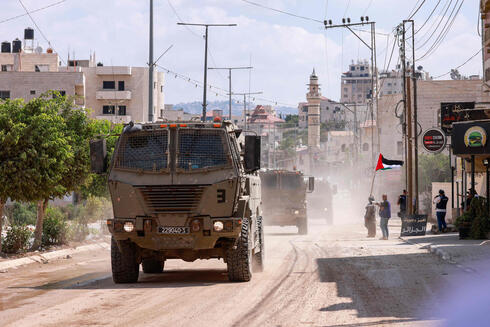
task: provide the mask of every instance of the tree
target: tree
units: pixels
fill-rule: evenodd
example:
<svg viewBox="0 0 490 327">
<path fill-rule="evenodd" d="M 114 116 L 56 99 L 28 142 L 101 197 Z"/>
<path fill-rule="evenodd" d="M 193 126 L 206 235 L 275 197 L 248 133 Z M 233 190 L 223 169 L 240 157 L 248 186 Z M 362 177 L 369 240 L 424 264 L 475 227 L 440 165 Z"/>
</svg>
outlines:
<svg viewBox="0 0 490 327">
<path fill-rule="evenodd" d="M 21 172 L 24 167 L 20 160 L 26 157 L 23 148 L 22 137 L 26 126 L 22 119 L 22 112 L 23 100 L 8 100 L 0 101 L 0 143 L 1 147 L 0 156 L 0 252 L 2 252 L 2 243 L 1 238 L 3 223 L 3 210 L 6 202 L 9 197 L 14 199 L 19 192 L 18 185 L 15 181 L 17 175 Z"/>
</svg>

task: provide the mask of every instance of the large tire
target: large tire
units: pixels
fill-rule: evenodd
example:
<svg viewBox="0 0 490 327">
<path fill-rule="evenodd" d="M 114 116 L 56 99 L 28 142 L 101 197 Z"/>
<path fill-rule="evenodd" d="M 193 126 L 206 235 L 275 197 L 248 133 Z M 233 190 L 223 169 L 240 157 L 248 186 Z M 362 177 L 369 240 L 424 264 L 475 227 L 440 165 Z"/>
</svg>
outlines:
<svg viewBox="0 0 490 327">
<path fill-rule="evenodd" d="M 235 249 L 233 248 L 227 251 L 227 267 L 229 280 L 233 282 L 246 282 L 250 281 L 252 274 L 252 254 L 251 245 L 250 224 L 248 219 L 245 217 L 242 221 L 242 229 Z"/>
<path fill-rule="evenodd" d="M 111 240 L 111 256 L 112 272 L 113 280 L 116 284 L 123 283 L 135 283 L 138 281 L 139 271 L 139 265 L 137 262 L 135 245 L 129 241 L 120 241 L 121 251 L 120 250 L 117 243 L 113 237 Z"/>
<path fill-rule="evenodd" d="M 260 252 L 254 254 L 253 258 L 253 262 L 252 269 L 253 267 L 253 272 L 263 272 L 264 268 L 265 257 L 264 242 L 264 232 L 262 220 L 262 217 L 259 216 L 257 219 L 257 229 L 259 241 Z"/>
<path fill-rule="evenodd" d="M 308 233 L 308 223 L 307 218 L 301 218 L 300 220 L 299 218 L 297 222 L 298 234 L 303 235 L 307 235 Z"/>
<path fill-rule="evenodd" d="M 155 274 L 162 273 L 164 269 L 164 262 L 151 258 L 147 258 L 149 259 L 144 259 L 142 260 L 142 264 L 143 272 L 147 274 Z"/>
</svg>

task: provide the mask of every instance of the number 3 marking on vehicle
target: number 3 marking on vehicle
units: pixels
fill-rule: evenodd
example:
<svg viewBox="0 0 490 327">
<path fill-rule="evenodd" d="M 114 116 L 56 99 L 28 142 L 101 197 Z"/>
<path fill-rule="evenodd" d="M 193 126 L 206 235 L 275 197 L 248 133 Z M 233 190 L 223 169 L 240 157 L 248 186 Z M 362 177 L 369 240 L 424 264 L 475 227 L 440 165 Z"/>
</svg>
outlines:
<svg viewBox="0 0 490 327">
<path fill-rule="evenodd" d="M 226 202 L 226 191 L 223 189 L 218 189 L 217 192 L 217 203 L 222 203 Z"/>
</svg>

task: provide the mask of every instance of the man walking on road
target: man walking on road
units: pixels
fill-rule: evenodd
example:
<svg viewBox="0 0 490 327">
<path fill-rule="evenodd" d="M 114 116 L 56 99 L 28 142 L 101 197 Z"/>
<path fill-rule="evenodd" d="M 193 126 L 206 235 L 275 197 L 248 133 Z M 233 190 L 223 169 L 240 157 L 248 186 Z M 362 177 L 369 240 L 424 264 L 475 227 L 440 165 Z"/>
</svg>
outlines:
<svg viewBox="0 0 490 327">
<path fill-rule="evenodd" d="M 447 202 L 448 204 L 448 197 L 445 196 L 445 193 L 443 189 L 439 190 L 439 195 L 438 195 L 434 198 L 433 203 L 436 204 L 436 213 L 438 225 L 439 232 L 445 232 L 447 229 L 446 221 L 445 221 Z"/>
<path fill-rule="evenodd" d="M 366 207 L 366 212 L 364 217 L 365 221 L 365 226 L 368 230 L 368 234 L 367 237 L 371 238 L 376 236 L 376 216 L 375 218 L 376 209 L 374 203 L 373 205 L 374 197 L 370 196 L 368 199 L 369 203 Z"/>
<path fill-rule="evenodd" d="M 402 217 L 404 216 L 406 212 L 406 208 L 407 192 L 406 190 L 403 190 L 403 193 L 399 196 L 397 204 L 399 205 L 400 209 L 400 217 Z"/>
<path fill-rule="evenodd" d="M 380 228 L 382 232 L 383 236 L 383 237 L 379 239 L 386 240 L 387 240 L 389 236 L 388 225 L 388 221 L 391 217 L 391 206 L 388 200 L 387 199 L 387 195 L 383 193 L 382 198 L 382 202 L 378 204 L 380 208 L 379 214 L 380 216 Z"/>
</svg>

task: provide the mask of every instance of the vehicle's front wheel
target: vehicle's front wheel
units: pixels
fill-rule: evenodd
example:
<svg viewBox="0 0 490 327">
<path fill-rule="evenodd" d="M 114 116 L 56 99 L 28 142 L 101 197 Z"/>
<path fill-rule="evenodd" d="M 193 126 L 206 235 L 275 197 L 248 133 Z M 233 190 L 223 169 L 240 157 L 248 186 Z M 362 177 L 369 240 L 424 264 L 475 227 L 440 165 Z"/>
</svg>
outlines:
<svg viewBox="0 0 490 327">
<path fill-rule="evenodd" d="M 250 223 L 248 218 L 244 218 L 242 221 L 242 228 L 241 233 L 237 242 L 236 248 L 232 248 L 228 250 L 227 255 L 227 267 L 229 280 L 235 282 L 245 282 L 250 281 L 252 274 L 251 266 L 252 262 L 252 257 L 250 227 Z"/>
<path fill-rule="evenodd" d="M 139 271 L 139 265 L 137 262 L 135 245 L 129 241 L 121 241 L 120 244 L 121 250 L 120 250 L 116 241 L 113 237 L 111 240 L 111 257 L 112 271 L 113 281 L 116 283 L 135 283 L 138 281 Z"/>
<path fill-rule="evenodd" d="M 151 258 L 147 258 L 149 259 L 144 259 L 142 260 L 142 264 L 143 272 L 149 274 L 153 274 L 162 273 L 164 269 L 164 262 Z"/>
</svg>

